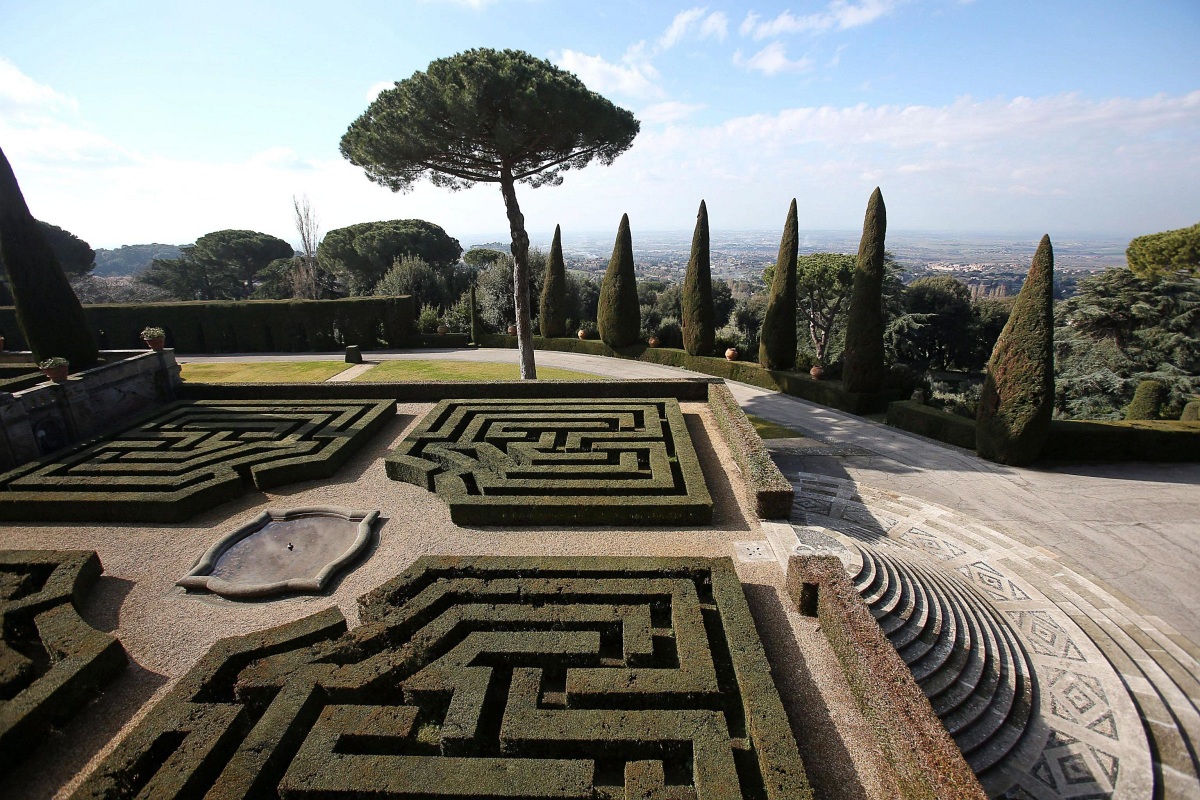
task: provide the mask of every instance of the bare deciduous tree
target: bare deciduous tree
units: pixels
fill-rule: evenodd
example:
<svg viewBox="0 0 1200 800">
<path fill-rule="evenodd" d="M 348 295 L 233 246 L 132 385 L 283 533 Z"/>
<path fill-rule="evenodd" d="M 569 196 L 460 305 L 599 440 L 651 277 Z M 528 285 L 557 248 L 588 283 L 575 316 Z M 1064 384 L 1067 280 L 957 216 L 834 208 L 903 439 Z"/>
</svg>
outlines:
<svg viewBox="0 0 1200 800">
<path fill-rule="evenodd" d="M 294 265 L 290 276 L 293 296 L 302 299 L 320 299 L 321 291 L 318 280 L 317 251 L 319 240 L 319 221 L 306 194 L 300 198 L 293 196 L 294 220 L 296 229 L 301 238 L 302 254 L 294 258 Z"/>
</svg>

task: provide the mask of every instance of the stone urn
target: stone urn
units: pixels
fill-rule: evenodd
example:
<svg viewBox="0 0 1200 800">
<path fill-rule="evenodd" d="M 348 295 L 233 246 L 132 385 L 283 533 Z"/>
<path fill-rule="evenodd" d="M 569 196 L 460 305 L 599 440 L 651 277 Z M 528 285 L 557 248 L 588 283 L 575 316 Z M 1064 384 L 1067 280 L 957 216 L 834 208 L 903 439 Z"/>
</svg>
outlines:
<svg viewBox="0 0 1200 800">
<path fill-rule="evenodd" d="M 725 355 L 726 359 L 732 361 L 736 361 L 739 354 L 737 348 L 731 347 L 725 351 Z"/>
<path fill-rule="evenodd" d="M 513 336 L 517 335 L 517 325 L 509 325 L 507 329 L 508 335 Z"/>
<path fill-rule="evenodd" d="M 443 336 L 448 334 L 449 330 L 448 326 L 444 325 L 439 325 L 437 328 L 437 334 Z"/>
<path fill-rule="evenodd" d="M 580 340 L 586 340 L 589 336 L 589 332 L 585 329 L 582 328 L 578 330 L 577 335 Z"/>
<path fill-rule="evenodd" d="M 815 364 L 810 368 L 809 373 L 814 380 L 821 380 L 824 375 L 824 367 L 819 364 Z"/>
<path fill-rule="evenodd" d="M 648 346 L 652 348 L 657 348 L 660 344 L 660 339 L 656 336 L 650 336 L 647 342 Z"/>
</svg>

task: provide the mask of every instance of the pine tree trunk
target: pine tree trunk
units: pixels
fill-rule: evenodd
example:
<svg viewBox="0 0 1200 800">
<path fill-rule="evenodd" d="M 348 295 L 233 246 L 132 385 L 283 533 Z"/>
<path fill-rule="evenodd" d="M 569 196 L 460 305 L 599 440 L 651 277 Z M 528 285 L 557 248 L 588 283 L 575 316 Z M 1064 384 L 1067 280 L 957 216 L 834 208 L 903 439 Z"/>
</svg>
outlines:
<svg viewBox="0 0 1200 800">
<path fill-rule="evenodd" d="M 537 379 L 532 338 L 528 268 L 529 239 L 524 226 L 524 218 L 517 201 L 511 168 L 506 165 L 502 168 L 500 185 L 510 226 L 511 240 L 511 250 L 514 260 L 514 300 L 519 354 L 521 379 Z"/>
</svg>

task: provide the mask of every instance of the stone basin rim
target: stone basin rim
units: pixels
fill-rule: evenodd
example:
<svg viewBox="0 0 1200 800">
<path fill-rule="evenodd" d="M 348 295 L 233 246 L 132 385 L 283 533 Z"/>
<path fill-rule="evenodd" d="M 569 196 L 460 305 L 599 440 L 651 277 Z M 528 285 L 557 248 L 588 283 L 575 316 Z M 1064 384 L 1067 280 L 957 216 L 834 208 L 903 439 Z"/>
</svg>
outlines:
<svg viewBox="0 0 1200 800">
<path fill-rule="evenodd" d="M 350 509 L 332 506 L 306 506 L 286 510 L 267 509 L 229 533 L 223 536 L 201 555 L 192 568 L 176 585 L 188 591 L 205 591 L 229 598 L 255 598 L 284 593 L 317 593 L 323 591 L 332 576 L 360 556 L 370 542 L 374 524 L 380 515 L 378 510 Z M 233 547 L 272 522 L 300 519 L 307 517 L 326 517 L 359 523 L 355 540 L 340 556 L 330 562 L 312 577 L 291 579 L 266 583 L 237 583 L 211 575 L 221 557 Z"/>
</svg>

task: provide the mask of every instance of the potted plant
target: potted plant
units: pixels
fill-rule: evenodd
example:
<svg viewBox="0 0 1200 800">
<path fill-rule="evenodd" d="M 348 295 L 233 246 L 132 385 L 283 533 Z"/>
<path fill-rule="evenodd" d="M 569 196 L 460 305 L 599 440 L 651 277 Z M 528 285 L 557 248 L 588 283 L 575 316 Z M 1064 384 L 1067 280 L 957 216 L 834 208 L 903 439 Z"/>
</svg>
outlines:
<svg viewBox="0 0 1200 800">
<path fill-rule="evenodd" d="M 65 381 L 67 377 L 69 369 L 69 362 L 66 358 L 55 356 L 39 362 L 38 366 L 48 379 L 55 382 Z"/>
<path fill-rule="evenodd" d="M 508 335 L 513 336 L 517 335 L 517 326 L 514 324 L 510 324 L 507 329 Z"/>
<path fill-rule="evenodd" d="M 739 353 L 736 347 L 729 347 L 725 352 L 725 356 L 727 360 L 732 361 L 736 361 L 738 357 Z"/>
<path fill-rule="evenodd" d="M 660 338 L 656 335 L 650 335 L 647 341 L 648 346 L 652 348 L 657 348 L 660 344 Z"/>
<path fill-rule="evenodd" d="M 156 351 L 163 350 L 165 343 L 165 331 L 162 327 L 152 326 L 148 326 L 141 332 L 141 336 L 147 346 Z"/>
<path fill-rule="evenodd" d="M 822 380 L 825 371 L 821 360 L 816 360 L 811 367 L 809 371 L 810 376 L 815 380 Z"/>
<path fill-rule="evenodd" d="M 444 336 L 449 333 L 449 327 L 444 324 L 442 324 L 437 327 L 437 334 Z"/>
<path fill-rule="evenodd" d="M 577 335 L 580 340 L 587 340 L 590 336 L 590 331 L 586 327 L 582 327 L 578 330 Z"/>
</svg>

